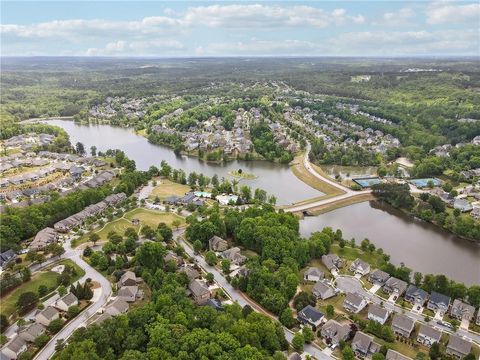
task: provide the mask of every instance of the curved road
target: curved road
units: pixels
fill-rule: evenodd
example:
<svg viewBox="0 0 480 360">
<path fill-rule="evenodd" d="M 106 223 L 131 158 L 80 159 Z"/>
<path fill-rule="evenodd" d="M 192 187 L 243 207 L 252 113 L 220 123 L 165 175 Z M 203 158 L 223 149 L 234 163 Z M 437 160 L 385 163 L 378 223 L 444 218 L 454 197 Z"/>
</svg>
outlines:
<svg viewBox="0 0 480 360">
<path fill-rule="evenodd" d="M 309 160 L 309 155 L 311 147 L 310 143 L 308 141 L 303 162 L 304 166 L 309 172 L 313 176 L 321 181 L 326 183 L 342 191 L 342 194 L 336 196 L 321 200 L 310 202 L 305 204 L 288 207 L 284 208 L 284 211 L 289 212 L 299 212 L 303 211 L 324 205 L 336 202 L 337 201 L 351 198 L 365 194 L 371 193 L 371 190 L 355 191 L 327 177 L 323 176 L 314 170 Z"/>
<path fill-rule="evenodd" d="M 62 257 L 67 258 L 73 261 L 85 271 L 85 275 L 78 281 L 82 282 L 89 278 L 100 284 L 100 291 L 95 290 L 92 300 L 92 304 L 75 318 L 72 320 L 55 335 L 51 339 L 46 346 L 41 349 L 34 358 L 36 360 L 48 360 L 54 353 L 57 340 L 62 339 L 67 339 L 78 328 L 82 325 L 102 307 L 105 305 L 110 297 L 112 290 L 110 282 L 102 275 L 81 258 L 82 254 L 82 250 L 72 249 L 69 241 L 66 242 L 65 247 L 66 251 Z"/>
</svg>

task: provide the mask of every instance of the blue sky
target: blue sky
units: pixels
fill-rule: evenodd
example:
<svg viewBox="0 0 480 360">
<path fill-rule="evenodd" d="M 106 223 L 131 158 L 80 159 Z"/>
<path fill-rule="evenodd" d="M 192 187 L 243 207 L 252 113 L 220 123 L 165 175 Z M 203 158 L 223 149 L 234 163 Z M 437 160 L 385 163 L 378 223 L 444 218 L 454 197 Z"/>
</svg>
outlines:
<svg viewBox="0 0 480 360">
<path fill-rule="evenodd" d="M 3 56 L 58 55 L 97 56 L 156 56 L 160 57 L 211 56 L 423 56 L 480 55 L 479 27 L 480 21 L 480 3 L 475 1 L 361 1 L 344 1 L 219 1 L 215 2 L 157 1 L 1 1 L 1 52 Z"/>
</svg>

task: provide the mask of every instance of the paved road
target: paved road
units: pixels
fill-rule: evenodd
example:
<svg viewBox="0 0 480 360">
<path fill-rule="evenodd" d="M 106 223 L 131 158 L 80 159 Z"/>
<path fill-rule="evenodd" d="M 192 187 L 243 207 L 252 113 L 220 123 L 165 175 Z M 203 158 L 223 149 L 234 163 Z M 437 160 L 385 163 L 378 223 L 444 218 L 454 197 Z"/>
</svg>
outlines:
<svg viewBox="0 0 480 360">
<path fill-rule="evenodd" d="M 110 282 L 92 267 L 81 258 L 82 251 L 72 249 L 68 240 L 65 246 L 66 251 L 63 257 L 70 259 L 73 261 L 85 271 L 85 275 L 78 281 L 82 282 L 89 278 L 100 284 L 100 288 L 95 290 L 94 297 L 90 306 L 71 321 L 54 336 L 52 338 L 47 345 L 38 352 L 34 359 L 39 360 L 48 360 L 54 353 L 57 340 L 62 339 L 67 339 L 76 329 L 82 325 L 103 306 L 105 305 L 109 298 L 112 291 Z"/>
<path fill-rule="evenodd" d="M 270 316 L 276 319 L 273 315 L 269 314 L 258 305 L 240 292 L 231 286 L 221 272 L 220 272 L 214 267 L 207 264 L 202 256 L 194 253 L 193 249 L 181 238 L 184 230 L 181 229 L 174 232 L 174 236 L 177 242 L 183 246 L 188 255 L 196 260 L 197 264 L 207 272 L 212 273 L 217 284 L 224 289 L 224 290 L 230 297 L 234 301 L 238 302 L 239 305 L 243 307 L 249 305 L 255 310 Z M 322 352 L 321 349 L 310 344 L 305 344 L 304 348 L 304 352 L 308 353 L 317 359 L 322 360 L 333 359 L 332 357 Z M 284 328 L 285 336 L 288 342 L 291 343 L 294 335 L 290 330 Z"/>
<path fill-rule="evenodd" d="M 307 147 L 303 161 L 304 162 L 304 166 L 310 173 L 312 175 L 321 181 L 326 183 L 342 191 L 342 194 L 337 196 L 300 205 L 283 208 L 285 212 L 298 212 L 303 211 L 328 204 L 336 202 L 342 200 L 351 198 L 365 194 L 371 193 L 371 190 L 355 191 L 338 183 L 339 182 L 334 181 L 329 178 L 322 175 L 315 171 L 311 165 L 308 154 L 309 154 L 311 146 L 310 143 L 307 143 Z"/>
<path fill-rule="evenodd" d="M 335 280 L 335 285 L 344 292 L 357 292 L 372 303 L 378 304 L 383 303 L 384 308 L 391 312 L 400 313 L 404 313 L 414 320 L 420 323 L 425 323 L 424 319 L 425 315 L 412 312 L 404 309 L 399 306 L 376 295 L 364 289 L 360 281 L 354 277 L 348 276 L 338 276 Z M 456 333 L 480 345 L 480 335 L 468 331 L 464 329 L 458 329 Z M 452 330 L 445 326 L 438 324 L 434 319 L 427 324 L 437 329 L 450 334 L 454 333 Z"/>
</svg>

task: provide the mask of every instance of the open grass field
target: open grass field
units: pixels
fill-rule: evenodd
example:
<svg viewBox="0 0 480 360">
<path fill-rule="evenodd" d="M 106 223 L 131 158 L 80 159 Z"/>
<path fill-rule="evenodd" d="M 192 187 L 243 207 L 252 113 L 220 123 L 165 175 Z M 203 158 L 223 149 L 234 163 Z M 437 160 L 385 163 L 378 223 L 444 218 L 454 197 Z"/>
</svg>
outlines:
<svg viewBox="0 0 480 360">
<path fill-rule="evenodd" d="M 22 293 L 29 292 L 37 292 L 39 287 L 44 284 L 48 289 L 57 287 L 57 279 L 59 275 L 57 273 L 50 271 L 44 271 L 32 276 L 31 280 L 21 285 L 12 291 L 1 297 L 1 306 L 0 313 L 8 317 L 14 313 L 16 309 L 16 303 L 19 297 Z"/>
<path fill-rule="evenodd" d="M 377 268 L 385 264 L 385 261 L 382 254 L 377 253 L 376 251 L 370 252 L 364 252 L 360 247 L 353 248 L 349 246 L 345 246 L 344 248 L 340 248 L 338 244 L 333 244 L 331 247 L 331 252 L 335 253 L 340 257 L 345 259 L 350 262 L 355 260 L 355 259 L 359 258 L 370 264 L 373 268 Z"/>
<path fill-rule="evenodd" d="M 140 225 L 147 225 L 153 228 L 157 227 L 159 223 L 165 223 L 170 226 L 172 226 L 173 221 L 176 220 L 180 221 L 181 225 L 185 224 L 185 219 L 179 215 L 169 212 L 161 212 L 153 210 L 142 208 L 137 208 L 125 214 L 124 218 L 128 220 L 136 219 L 140 220 Z"/>
<path fill-rule="evenodd" d="M 169 196 L 175 195 L 178 196 L 182 196 L 186 193 L 191 190 L 189 186 L 175 183 L 167 179 L 157 179 L 157 186 L 153 190 L 150 196 L 153 199 L 158 196 L 162 200 Z"/>
<path fill-rule="evenodd" d="M 66 259 L 61 261 L 57 264 L 54 265 L 67 265 L 73 267 L 75 270 L 77 275 L 73 278 L 71 280 L 73 284 L 75 282 L 85 275 L 85 271 L 79 266 L 76 263 L 69 259 Z"/>
</svg>

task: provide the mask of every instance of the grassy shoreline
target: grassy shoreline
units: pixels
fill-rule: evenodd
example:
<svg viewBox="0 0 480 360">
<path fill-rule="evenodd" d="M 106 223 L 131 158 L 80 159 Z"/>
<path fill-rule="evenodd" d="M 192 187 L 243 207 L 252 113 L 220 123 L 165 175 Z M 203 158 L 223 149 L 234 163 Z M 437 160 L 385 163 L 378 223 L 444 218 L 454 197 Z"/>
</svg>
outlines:
<svg viewBox="0 0 480 360">
<path fill-rule="evenodd" d="M 308 210 L 309 213 L 314 216 L 326 213 L 340 208 L 367 201 L 375 200 L 376 199 L 372 194 L 368 193 L 369 194 L 359 194 L 358 196 L 352 197 L 346 199 L 342 199 L 338 201 L 318 206 L 319 207 L 314 207 Z"/>
</svg>

